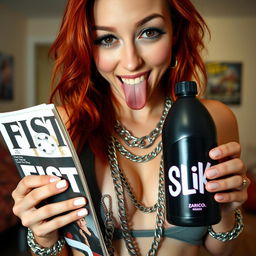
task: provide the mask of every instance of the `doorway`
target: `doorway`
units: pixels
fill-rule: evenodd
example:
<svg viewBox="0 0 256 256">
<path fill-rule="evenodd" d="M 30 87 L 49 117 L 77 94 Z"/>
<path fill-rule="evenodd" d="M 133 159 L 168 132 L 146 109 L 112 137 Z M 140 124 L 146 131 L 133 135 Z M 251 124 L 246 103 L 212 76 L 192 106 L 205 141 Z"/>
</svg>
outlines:
<svg viewBox="0 0 256 256">
<path fill-rule="evenodd" d="M 35 79 L 35 104 L 49 103 L 51 84 L 51 75 L 53 67 L 53 61 L 49 59 L 48 54 L 50 48 L 50 44 L 42 43 L 37 43 L 35 46 L 35 70 L 36 74 Z"/>
</svg>

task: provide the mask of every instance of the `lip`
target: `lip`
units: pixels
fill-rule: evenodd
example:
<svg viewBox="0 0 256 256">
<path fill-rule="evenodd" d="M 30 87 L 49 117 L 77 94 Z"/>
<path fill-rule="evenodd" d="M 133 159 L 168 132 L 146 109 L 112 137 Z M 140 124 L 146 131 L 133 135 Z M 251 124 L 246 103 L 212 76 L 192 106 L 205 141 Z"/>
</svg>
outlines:
<svg viewBox="0 0 256 256">
<path fill-rule="evenodd" d="M 145 77 L 146 80 L 150 72 L 148 71 L 144 72 L 142 72 L 137 74 L 131 75 L 126 75 L 118 76 L 119 78 L 130 79 L 135 79 L 142 76 L 146 76 Z"/>
</svg>

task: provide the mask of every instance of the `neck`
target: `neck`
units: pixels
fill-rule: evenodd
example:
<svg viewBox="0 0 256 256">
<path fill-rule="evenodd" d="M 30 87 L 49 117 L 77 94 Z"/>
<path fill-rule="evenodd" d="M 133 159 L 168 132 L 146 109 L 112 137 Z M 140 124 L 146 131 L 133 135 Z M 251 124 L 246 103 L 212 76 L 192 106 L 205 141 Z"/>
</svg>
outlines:
<svg viewBox="0 0 256 256">
<path fill-rule="evenodd" d="M 125 103 L 120 104 L 119 108 L 116 111 L 117 120 L 119 120 L 128 130 L 131 125 L 131 128 L 135 126 L 151 126 L 152 123 L 152 128 L 158 122 L 162 113 L 164 105 L 165 98 L 162 94 L 157 96 L 156 96 L 149 99 L 146 104 L 142 109 L 138 110 L 134 110 L 129 108 Z"/>
</svg>

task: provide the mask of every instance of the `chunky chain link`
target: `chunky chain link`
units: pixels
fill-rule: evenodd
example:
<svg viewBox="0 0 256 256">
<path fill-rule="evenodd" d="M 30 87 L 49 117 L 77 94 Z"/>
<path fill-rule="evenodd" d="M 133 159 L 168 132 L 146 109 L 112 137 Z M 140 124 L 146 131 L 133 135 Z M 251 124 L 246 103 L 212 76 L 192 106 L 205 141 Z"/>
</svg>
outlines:
<svg viewBox="0 0 256 256">
<path fill-rule="evenodd" d="M 113 137 L 114 143 L 116 148 L 121 154 L 122 155 L 126 158 L 134 162 L 141 163 L 147 162 L 155 158 L 162 150 L 162 141 L 160 141 L 157 147 L 151 152 L 145 155 L 139 156 L 140 155 L 136 155 L 127 150 L 115 137 Z"/>
<path fill-rule="evenodd" d="M 157 125 L 156 128 L 147 135 L 139 138 L 133 135 L 118 121 L 117 121 L 115 126 L 115 130 L 119 136 L 123 139 L 126 145 L 130 147 L 137 147 L 142 149 L 149 148 L 155 141 L 158 136 L 162 134 L 162 129 L 164 122 L 172 103 L 170 99 L 166 98 L 164 107 L 160 120 Z"/>
<path fill-rule="evenodd" d="M 32 230 L 28 228 L 27 237 L 27 241 L 28 245 L 34 254 L 40 256 L 54 256 L 61 252 L 65 244 L 65 240 L 62 238 L 55 243 L 51 248 L 43 248 L 38 244 L 36 243 Z"/>
<path fill-rule="evenodd" d="M 150 207 L 147 207 L 142 204 L 142 203 L 137 200 L 134 194 L 130 185 L 121 169 L 119 167 L 119 173 L 122 183 L 126 190 L 130 198 L 133 203 L 134 206 L 141 211 L 145 213 L 149 213 L 154 212 L 157 210 L 157 203 Z"/>
<path fill-rule="evenodd" d="M 140 138 L 138 138 L 131 134 L 131 132 L 121 125 L 121 124 L 118 120 L 115 126 L 115 129 L 117 133 L 127 146 L 132 147 L 136 147 L 144 149 L 149 147 L 152 146 L 158 136 L 162 134 L 162 129 L 164 122 L 172 103 L 170 99 L 166 98 L 163 111 L 160 120 L 157 125 L 156 128 L 147 135 Z M 127 149 L 119 142 L 117 138 L 113 137 L 114 143 L 117 150 L 119 151 L 121 155 L 130 160 L 134 162 L 141 163 L 147 162 L 155 158 L 162 150 L 162 141 L 160 141 L 156 147 L 149 153 L 145 155 L 136 155 L 132 153 Z"/>
<path fill-rule="evenodd" d="M 112 243 L 113 236 L 114 232 L 114 224 L 112 208 L 112 199 L 110 195 L 106 194 L 107 195 L 103 195 L 101 201 L 105 215 L 105 224 L 106 230 L 105 228 L 106 234 L 106 246 L 108 250 L 109 255 L 114 255 L 114 249 Z M 108 202 L 105 201 L 108 200 Z"/>
<path fill-rule="evenodd" d="M 120 175 L 120 168 L 119 168 L 116 154 L 116 150 L 114 140 L 112 136 L 112 140 L 109 146 L 108 154 L 112 177 L 117 198 L 119 216 L 121 224 L 122 232 L 129 254 L 133 256 L 137 256 L 141 255 L 138 250 L 135 239 L 131 236 L 131 231 L 128 224 L 128 219 L 126 211 L 124 193 L 124 189 L 121 176 Z M 163 164 L 163 160 L 161 160 L 159 175 L 158 201 L 157 203 L 156 226 L 152 243 L 151 247 L 147 255 L 150 256 L 156 255 L 161 239 L 163 231 L 164 215 L 165 210 L 164 203 L 164 181 Z"/>
<path fill-rule="evenodd" d="M 236 238 L 240 235 L 243 230 L 244 227 L 242 214 L 240 210 L 236 208 L 235 212 L 235 216 L 236 222 L 234 227 L 231 231 L 227 232 L 215 232 L 212 228 L 212 226 L 209 226 L 208 229 L 209 235 L 216 239 L 220 241 L 225 242 L 232 240 Z"/>
</svg>

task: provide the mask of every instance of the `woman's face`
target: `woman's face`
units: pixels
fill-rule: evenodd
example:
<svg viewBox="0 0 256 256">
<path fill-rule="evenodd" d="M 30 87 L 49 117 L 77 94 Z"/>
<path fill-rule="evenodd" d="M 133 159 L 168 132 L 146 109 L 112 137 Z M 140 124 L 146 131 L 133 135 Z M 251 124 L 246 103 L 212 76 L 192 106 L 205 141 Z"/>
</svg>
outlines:
<svg viewBox="0 0 256 256">
<path fill-rule="evenodd" d="M 126 104 L 132 109 L 139 109 L 143 108 L 148 100 L 155 96 L 159 95 L 156 90 L 161 90 L 159 83 L 163 75 L 170 64 L 172 43 L 172 27 L 171 20 L 166 0 L 96 0 L 94 6 L 94 17 L 95 25 L 93 39 L 94 37 L 94 58 L 97 68 L 100 73 L 109 83 L 113 92 L 121 104 Z"/>
<path fill-rule="evenodd" d="M 84 228 L 82 227 L 86 226 L 86 222 L 85 218 L 79 218 L 81 219 L 77 220 L 77 223 L 80 228 Z"/>
</svg>

